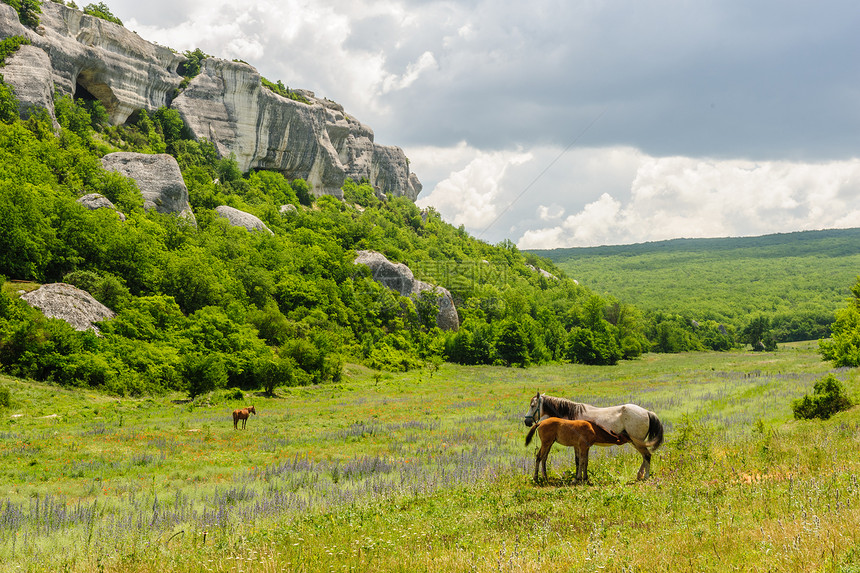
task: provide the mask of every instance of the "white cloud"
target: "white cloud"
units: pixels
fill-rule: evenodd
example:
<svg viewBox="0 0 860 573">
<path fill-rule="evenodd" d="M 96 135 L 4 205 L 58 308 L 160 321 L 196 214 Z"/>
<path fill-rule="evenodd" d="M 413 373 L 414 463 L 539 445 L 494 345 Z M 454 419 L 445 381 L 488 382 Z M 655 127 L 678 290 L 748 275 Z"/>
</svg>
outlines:
<svg viewBox="0 0 860 573">
<path fill-rule="evenodd" d="M 538 216 L 541 220 L 547 221 L 551 221 L 559 219 L 564 215 L 565 211 L 564 207 L 556 204 L 549 205 L 551 206 L 540 205 L 537 210 Z"/>
<path fill-rule="evenodd" d="M 458 226 L 463 225 L 471 229 L 480 229 L 493 223 L 503 211 L 501 207 L 506 199 L 501 184 L 509 167 L 522 164 L 533 158 L 531 154 L 519 152 L 495 152 L 489 153 L 479 152 L 464 168 L 450 173 L 448 177 L 437 184 L 431 193 L 416 202 L 420 207 L 433 206 L 449 221 Z"/>
<path fill-rule="evenodd" d="M 705 160 L 681 157 L 657 158 L 643 156 L 637 173 L 631 184 L 629 197 L 623 202 L 606 193 L 559 224 L 524 231 L 517 243 L 521 248 L 547 248 L 651 241 L 680 237 L 715 237 L 753 235 L 801 230 L 860 226 L 860 160 L 854 160 L 816 164 L 778 161 L 753 163 L 739 160 Z"/>
<path fill-rule="evenodd" d="M 436 69 L 438 65 L 432 53 L 428 51 L 422 54 L 417 61 L 410 64 L 407 68 L 406 73 L 401 76 L 390 74 L 383 78 L 381 84 L 381 92 L 386 93 L 391 91 L 405 89 L 412 85 L 419 77 L 424 72 L 430 69 Z"/>
</svg>

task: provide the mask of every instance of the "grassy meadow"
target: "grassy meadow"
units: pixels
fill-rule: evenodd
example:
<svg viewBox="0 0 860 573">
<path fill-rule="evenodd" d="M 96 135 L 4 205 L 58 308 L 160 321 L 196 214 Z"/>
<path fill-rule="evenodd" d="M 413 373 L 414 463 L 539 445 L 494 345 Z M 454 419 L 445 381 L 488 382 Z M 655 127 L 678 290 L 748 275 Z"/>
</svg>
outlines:
<svg viewBox="0 0 860 573">
<path fill-rule="evenodd" d="M 860 406 L 826 421 L 793 421 L 789 404 L 831 369 L 817 357 L 815 343 L 795 343 L 768 354 L 745 352 L 651 355 L 613 367 L 549 366 L 522 369 L 445 365 L 431 376 L 430 370 L 381 375 L 358 366 L 348 367 L 342 383 L 304 388 L 278 388 L 277 397 L 249 395 L 237 401 L 223 391 L 188 403 L 180 395 L 137 399 L 111 397 L 0 377 L 0 386 L 10 390 L 11 406 L 3 410 L 0 476 L 0 571 L 177 571 L 527 571 L 860 571 Z M 533 484 L 534 445 L 525 448 L 522 414 L 536 391 L 601 405 L 633 401 L 655 411 L 664 423 L 667 440 L 652 460 L 652 479 L 633 482 L 641 457 L 629 446 L 592 449 L 589 486 L 572 484 L 573 452 L 556 445 L 548 460 L 549 484 Z M 242 432 L 233 430 L 231 410 L 253 403 L 258 411 Z M 860 383 L 854 370 L 836 371 L 854 397 L 860 397 Z"/>
</svg>

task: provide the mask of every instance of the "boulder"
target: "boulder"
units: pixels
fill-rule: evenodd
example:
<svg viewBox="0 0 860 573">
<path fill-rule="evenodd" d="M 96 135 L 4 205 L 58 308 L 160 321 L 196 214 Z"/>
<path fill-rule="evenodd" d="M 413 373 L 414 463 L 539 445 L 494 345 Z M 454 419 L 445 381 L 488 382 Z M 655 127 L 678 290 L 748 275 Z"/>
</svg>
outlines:
<svg viewBox="0 0 860 573">
<path fill-rule="evenodd" d="M 373 279 L 388 288 L 397 292 L 402 296 L 418 297 L 422 292 L 429 291 L 439 294 L 439 312 L 437 316 L 437 325 L 444 330 L 459 330 L 459 318 L 450 292 L 445 288 L 415 279 L 411 270 L 407 265 L 400 263 L 393 263 L 379 252 L 366 250 L 358 250 L 356 254 L 355 264 L 366 265 L 371 271 Z"/>
<path fill-rule="evenodd" d="M 120 220 L 124 222 L 126 220 L 126 216 L 117 210 L 114 204 L 104 196 L 97 193 L 90 193 L 79 198 L 77 202 L 88 209 L 93 210 L 104 208 L 110 209 L 116 212 Z"/>
<path fill-rule="evenodd" d="M 543 269 L 534 266 L 529 264 L 524 265 L 531 270 L 538 273 L 545 278 L 555 280 L 560 280 L 556 276 Z"/>
<path fill-rule="evenodd" d="M 102 159 L 102 165 L 107 170 L 117 172 L 135 181 L 143 196 L 145 209 L 155 209 L 158 213 L 175 214 L 184 218 L 196 226 L 196 219 L 191 209 L 188 191 L 175 158 L 167 154 L 147 154 L 124 152 L 106 154 Z"/>
<path fill-rule="evenodd" d="M 87 292 L 65 283 L 53 283 L 43 285 L 39 288 L 20 297 L 30 305 L 38 309 L 47 317 L 61 319 L 68 323 L 77 330 L 82 331 L 92 329 L 97 335 L 100 330 L 93 324 L 100 321 L 115 318 L 115 313 L 95 299 Z"/>
<path fill-rule="evenodd" d="M 227 219 L 232 226 L 243 227 L 249 231 L 264 231 L 271 235 L 275 235 L 259 218 L 251 214 L 229 206 L 217 206 L 215 210 L 218 215 Z"/>
<path fill-rule="evenodd" d="M 279 211 L 282 215 L 291 215 L 297 213 L 297 209 L 294 205 L 290 204 L 285 204 L 280 206 Z"/>
</svg>

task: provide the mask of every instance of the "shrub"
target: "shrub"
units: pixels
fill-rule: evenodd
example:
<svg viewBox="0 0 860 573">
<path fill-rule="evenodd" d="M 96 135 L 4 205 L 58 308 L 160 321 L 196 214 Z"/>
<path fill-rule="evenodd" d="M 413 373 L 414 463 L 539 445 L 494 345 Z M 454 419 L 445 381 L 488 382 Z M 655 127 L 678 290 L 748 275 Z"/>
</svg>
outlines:
<svg viewBox="0 0 860 573">
<path fill-rule="evenodd" d="M 18 101 L 11 86 L 7 85 L 3 79 L 2 75 L 0 75 L 0 120 L 4 123 L 11 123 L 19 118 L 18 109 Z"/>
<path fill-rule="evenodd" d="M 189 85 L 190 81 L 200 73 L 204 61 L 210 56 L 198 48 L 192 51 L 186 51 L 182 54 L 188 59 L 179 66 L 178 73 L 185 78 L 181 83 L 179 89 L 183 90 Z"/>
<path fill-rule="evenodd" d="M 31 41 L 27 38 L 22 36 L 10 36 L 0 41 L 0 65 L 6 64 L 4 60 L 16 52 L 21 45 L 30 45 Z"/>
<path fill-rule="evenodd" d="M 190 398 L 194 398 L 222 387 L 226 384 L 228 378 L 224 362 L 217 354 L 209 353 L 205 354 L 189 354 L 184 357 L 180 366 L 186 389 Z"/>
<path fill-rule="evenodd" d="M 83 9 L 84 14 L 90 15 L 122 26 L 123 24 L 121 20 L 113 14 L 107 5 L 103 2 L 98 2 L 100 3 L 86 5 Z"/>
<path fill-rule="evenodd" d="M 228 400 L 239 401 L 244 400 L 244 394 L 242 390 L 238 388 L 234 387 L 229 389 L 224 392 L 224 399 Z"/>
<path fill-rule="evenodd" d="M 9 389 L 5 387 L 0 387 L 0 407 L 5 408 L 9 408 L 11 404 L 11 395 Z"/>
<path fill-rule="evenodd" d="M 18 14 L 20 23 L 33 29 L 39 25 L 39 16 L 42 12 L 39 0 L 3 0 L 3 2 L 13 7 Z"/>
<path fill-rule="evenodd" d="M 852 401 L 848 395 L 845 388 L 833 374 L 829 374 L 816 382 L 813 388 L 813 395 L 808 394 L 792 402 L 792 407 L 795 419 L 827 419 L 836 413 L 852 407 Z"/>
</svg>

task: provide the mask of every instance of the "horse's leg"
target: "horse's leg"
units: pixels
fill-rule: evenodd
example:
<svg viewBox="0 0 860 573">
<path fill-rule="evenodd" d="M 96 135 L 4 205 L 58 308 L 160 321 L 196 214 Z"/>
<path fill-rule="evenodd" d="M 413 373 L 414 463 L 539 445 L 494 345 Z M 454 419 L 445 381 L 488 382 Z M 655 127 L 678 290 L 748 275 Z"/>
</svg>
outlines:
<svg viewBox="0 0 860 573">
<path fill-rule="evenodd" d="M 553 445 L 554 441 L 551 441 L 546 444 L 542 444 L 540 452 L 542 475 L 544 480 L 547 481 L 547 472 L 546 467 L 548 456 Z"/>
<path fill-rule="evenodd" d="M 637 475 L 637 480 L 643 480 L 648 478 L 650 474 L 650 466 L 651 454 L 647 446 L 638 444 L 631 442 L 639 453 L 642 455 L 643 460 Z"/>
<path fill-rule="evenodd" d="M 538 482 L 538 473 L 541 465 L 543 469 L 543 476 L 546 480 L 546 459 L 548 452 L 546 452 L 542 444 L 536 455 L 535 463 L 535 467 L 533 479 L 536 482 Z"/>
<path fill-rule="evenodd" d="M 582 479 L 584 483 L 589 483 L 588 476 L 588 463 L 589 449 L 586 445 L 583 452 L 581 457 L 582 473 Z"/>
<path fill-rule="evenodd" d="M 234 423 L 234 430 L 238 429 L 238 415 L 237 417 L 234 413 L 233 419 Z"/>
</svg>

